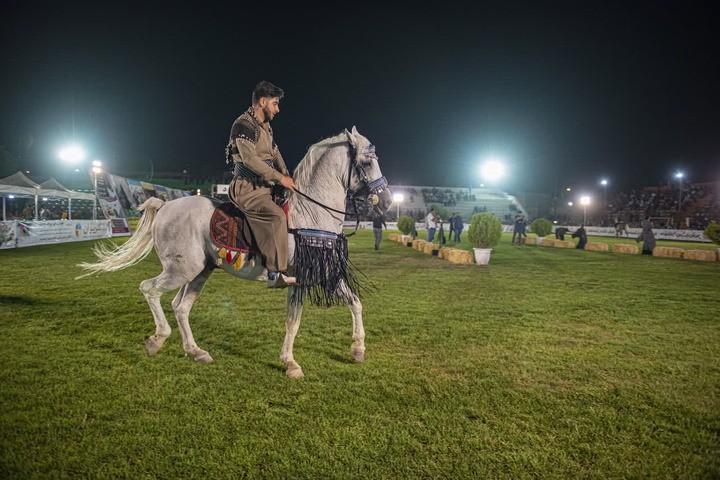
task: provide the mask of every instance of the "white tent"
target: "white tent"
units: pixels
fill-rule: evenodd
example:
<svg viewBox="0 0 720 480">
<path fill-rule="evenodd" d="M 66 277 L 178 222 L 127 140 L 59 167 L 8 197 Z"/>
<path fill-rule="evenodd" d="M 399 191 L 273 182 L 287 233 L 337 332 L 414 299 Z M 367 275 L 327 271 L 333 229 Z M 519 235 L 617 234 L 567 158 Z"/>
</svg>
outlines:
<svg viewBox="0 0 720 480">
<path fill-rule="evenodd" d="M 68 212 L 71 219 L 71 203 L 72 199 L 87 200 L 95 200 L 95 194 L 82 193 L 70 190 L 52 178 L 41 184 L 35 183 L 19 171 L 10 176 L 0 179 L 0 193 L 3 197 L 3 221 L 6 217 L 5 199 L 9 195 L 19 195 L 34 196 L 35 200 L 35 210 L 37 219 L 38 205 L 38 197 L 43 197 L 64 198 L 68 199 Z"/>
</svg>

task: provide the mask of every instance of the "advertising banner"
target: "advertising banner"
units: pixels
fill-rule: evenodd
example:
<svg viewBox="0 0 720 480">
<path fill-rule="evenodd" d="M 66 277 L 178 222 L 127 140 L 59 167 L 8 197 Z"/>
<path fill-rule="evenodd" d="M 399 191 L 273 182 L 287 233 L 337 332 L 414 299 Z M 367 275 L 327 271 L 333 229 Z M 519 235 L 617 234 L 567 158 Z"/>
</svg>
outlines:
<svg viewBox="0 0 720 480">
<path fill-rule="evenodd" d="M 13 248 L 17 246 L 16 243 L 17 238 L 16 234 L 18 222 L 17 219 L 13 221 L 0 221 L 0 248 Z"/>
<path fill-rule="evenodd" d="M 119 176 L 105 173 L 97 177 L 97 191 L 101 207 L 106 217 L 112 221 L 113 236 L 130 235 L 140 217 L 137 208 L 149 198 L 155 197 L 165 201 L 169 201 L 190 195 L 190 192 L 134 180 Z"/>
<path fill-rule="evenodd" d="M 130 235 L 130 230 L 125 218 L 125 214 L 118 195 L 118 187 L 114 181 L 113 175 L 107 174 L 99 174 L 96 179 L 96 192 L 99 202 L 101 208 L 105 217 L 111 220 L 113 235 Z"/>
<path fill-rule="evenodd" d="M 47 244 L 72 242 L 106 238 L 112 237 L 111 221 L 107 220 L 55 220 L 51 221 L 25 221 L 3 222 L 9 224 L 15 224 L 15 240 L 10 242 L 3 242 L 2 247 L 22 247 Z"/>
</svg>

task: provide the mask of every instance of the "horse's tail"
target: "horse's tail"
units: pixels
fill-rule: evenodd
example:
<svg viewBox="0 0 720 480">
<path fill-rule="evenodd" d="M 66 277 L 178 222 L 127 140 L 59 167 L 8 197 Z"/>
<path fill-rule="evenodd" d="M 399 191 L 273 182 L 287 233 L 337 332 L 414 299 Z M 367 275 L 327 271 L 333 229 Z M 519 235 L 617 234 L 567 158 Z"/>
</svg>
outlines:
<svg viewBox="0 0 720 480">
<path fill-rule="evenodd" d="M 148 256 L 152 250 L 154 245 L 152 234 L 152 225 L 159 209 L 166 203 L 159 199 L 152 197 L 138 207 L 138 211 L 144 212 L 131 239 L 119 246 L 108 246 L 103 243 L 97 244 L 93 251 L 100 261 L 96 263 L 83 263 L 76 265 L 89 272 L 75 278 L 77 279 L 96 274 L 115 271 L 135 265 Z"/>
</svg>

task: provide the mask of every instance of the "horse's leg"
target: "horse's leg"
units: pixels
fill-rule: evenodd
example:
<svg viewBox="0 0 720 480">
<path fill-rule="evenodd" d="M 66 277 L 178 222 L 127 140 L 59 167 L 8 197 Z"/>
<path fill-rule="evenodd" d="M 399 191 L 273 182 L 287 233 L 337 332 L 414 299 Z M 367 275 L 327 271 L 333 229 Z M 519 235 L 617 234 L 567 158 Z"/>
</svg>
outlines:
<svg viewBox="0 0 720 480">
<path fill-rule="evenodd" d="M 347 286 L 343 281 L 338 289 L 340 297 L 344 299 L 352 314 L 353 326 L 353 336 L 352 334 L 353 343 L 351 347 L 351 352 L 353 359 L 359 362 L 364 362 L 365 346 L 365 335 L 362 318 L 362 305 L 359 299 Z"/>
<path fill-rule="evenodd" d="M 175 313 L 182 338 L 184 351 L 188 354 L 192 355 L 196 361 L 204 363 L 211 363 L 213 360 L 209 353 L 199 348 L 196 344 L 191 330 L 189 324 L 189 314 L 194 302 L 200 294 L 212 271 L 211 269 L 206 269 L 193 280 L 181 288 L 172 303 L 172 306 Z"/>
<path fill-rule="evenodd" d="M 302 295 L 301 301 L 295 302 L 290 301 L 293 295 L 299 287 L 293 286 L 288 287 L 287 302 L 286 333 L 280 356 L 280 360 L 287 366 L 286 375 L 290 378 L 299 378 L 304 376 L 300 366 L 294 360 L 292 351 L 295 337 L 299 328 L 303 307 L 304 293 L 297 292 L 297 295 Z"/>
<path fill-rule="evenodd" d="M 156 326 L 155 334 L 149 337 L 145 343 L 145 347 L 147 354 L 151 356 L 157 353 L 171 333 L 170 327 L 167 321 L 160 302 L 160 298 L 163 293 L 177 289 L 183 286 L 186 282 L 184 277 L 171 274 L 164 270 L 161 275 L 141 282 L 140 289 L 145 296 L 153 315 Z"/>
</svg>

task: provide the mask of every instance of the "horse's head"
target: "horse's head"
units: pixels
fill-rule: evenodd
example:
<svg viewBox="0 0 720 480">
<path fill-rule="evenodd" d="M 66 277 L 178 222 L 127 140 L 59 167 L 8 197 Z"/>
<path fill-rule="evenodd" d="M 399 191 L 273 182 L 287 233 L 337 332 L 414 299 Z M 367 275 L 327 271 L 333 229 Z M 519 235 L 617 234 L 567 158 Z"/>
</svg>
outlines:
<svg viewBox="0 0 720 480">
<path fill-rule="evenodd" d="M 374 146 L 364 137 L 358 133 L 354 125 L 352 131 L 344 130 L 351 147 L 351 157 L 352 167 L 357 175 L 350 175 L 350 188 L 355 192 L 354 197 L 360 213 L 367 213 L 374 208 L 376 212 L 382 214 L 392 205 L 392 196 L 388 187 L 388 183 L 380 169 Z"/>
</svg>

